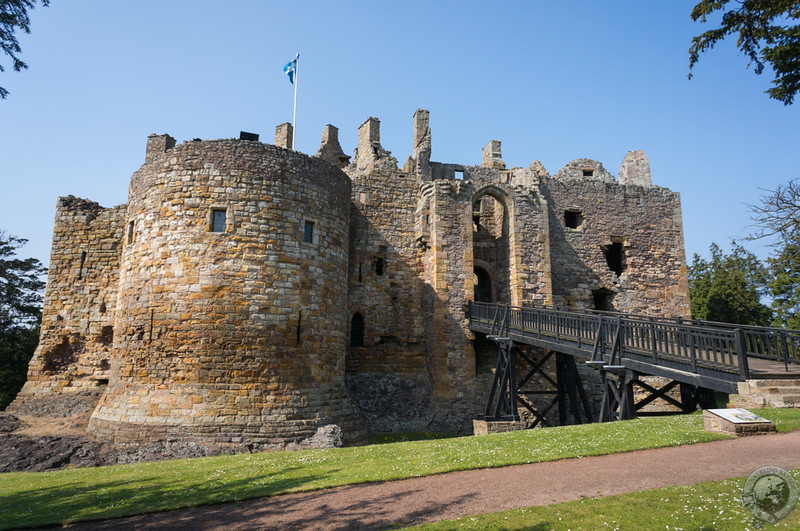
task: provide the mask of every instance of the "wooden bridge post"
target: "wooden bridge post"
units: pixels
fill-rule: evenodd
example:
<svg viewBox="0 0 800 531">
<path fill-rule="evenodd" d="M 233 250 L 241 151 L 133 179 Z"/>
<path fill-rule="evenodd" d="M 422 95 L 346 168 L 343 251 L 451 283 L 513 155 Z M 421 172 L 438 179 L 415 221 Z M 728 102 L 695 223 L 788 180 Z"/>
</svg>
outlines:
<svg viewBox="0 0 800 531">
<path fill-rule="evenodd" d="M 787 335 L 785 330 L 780 330 L 779 334 L 781 341 L 781 345 L 783 352 L 783 358 L 785 369 L 788 373 L 789 369 L 789 351 L 787 339 Z"/>
<path fill-rule="evenodd" d="M 745 335 L 743 330 L 738 327 L 735 331 L 735 340 L 738 359 L 739 373 L 742 379 L 745 380 L 749 379 L 749 368 L 747 356 L 747 347 Z"/>
</svg>

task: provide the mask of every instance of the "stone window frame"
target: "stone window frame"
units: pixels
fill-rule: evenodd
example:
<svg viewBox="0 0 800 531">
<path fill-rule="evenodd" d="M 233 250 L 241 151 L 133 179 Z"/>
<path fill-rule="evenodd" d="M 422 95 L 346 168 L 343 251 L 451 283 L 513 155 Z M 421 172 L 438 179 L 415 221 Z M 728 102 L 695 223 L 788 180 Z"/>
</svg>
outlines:
<svg viewBox="0 0 800 531">
<path fill-rule="evenodd" d="M 595 177 L 595 168 L 591 167 L 582 167 L 581 169 L 581 173 L 582 177 L 587 178 L 591 178 Z"/>
<path fill-rule="evenodd" d="M 317 218 L 304 216 L 299 225 L 299 240 L 303 246 L 314 247 L 319 246 L 320 240 L 320 229 L 321 225 Z M 306 227 L 308 223 L 313 224 L 312 229 L 312 241 L 306 241 Z"/>
<path fill-rule="evenodd" d="M 224 234 L 233 232 L 234 228 L 233 212 L 229 205 L 213 204 L 209 208 L 206 217 L 205 229 L 208 234 Z M 214 212 L 225 211 L 225 231 L 214 231 Z"/>
</svg>

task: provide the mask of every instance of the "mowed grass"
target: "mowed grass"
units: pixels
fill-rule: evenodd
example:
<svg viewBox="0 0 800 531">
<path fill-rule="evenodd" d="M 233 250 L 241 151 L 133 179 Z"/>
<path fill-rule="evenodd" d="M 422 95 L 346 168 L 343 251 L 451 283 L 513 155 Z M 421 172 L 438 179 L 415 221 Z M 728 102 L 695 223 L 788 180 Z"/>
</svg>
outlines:
<svg viewBox="0 0 800 531">
<path fill-rule="evenodd" d="M 701 414 L 666 417 L 646 418 L 630 421 L 513 432 L 480 437 L 464 437 L 394 443 L 337 449 L 247 454 L 31 473 L 0 473 L 0 529 L 72 522 L 80 520 L 106 518 L 240 500 L 291 492 L 314 490 L 347 484 L 386 481 L 468 469 L 486 468 L 695 443 L 724 439 L 726 435 L 704 432 Z M 783 432 L 800 425 L 800 410 L 759 410 L 763 417 L 773 419 Z"/>
<path fill-rule="evenodd" d="M 746 478 L 737 478 L 686 486 L 671 487 L 616 496 L 586 499 L 570 502 L 480 515 L 454 520 L 448 520 L 410 528 L 416 531 L 487 530 L 553 530 L 562 531 L 579 529 L 632 531 L 651 530 L 694 530 L 739 531 L 758 528 L 752 515 L 742 503 L 742 491 Z M 800 507 L 775 525 L 765 524 L 761 527 L 772 529 L 800 529 Z M 800 471 L 792 471 L 796 480 L 800 481 Z"/>
</svg>

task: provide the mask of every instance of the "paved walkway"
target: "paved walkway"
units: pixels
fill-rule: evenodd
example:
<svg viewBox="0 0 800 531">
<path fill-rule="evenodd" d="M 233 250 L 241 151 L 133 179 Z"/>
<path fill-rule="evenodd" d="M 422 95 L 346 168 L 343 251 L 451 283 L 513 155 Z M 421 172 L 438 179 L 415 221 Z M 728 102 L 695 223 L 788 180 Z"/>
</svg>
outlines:
<svg viewBox="0 0 800 531">
<path fill-rule="evenodd" d="M 91 525 L 77 525 L 75 529 L 169 529 L 173 531 L 208 529 L 242 530 L 265 529 L 296 530 L 381 530 L 390 526 L 418 524 L 510 509 L 551 504 L 589 497 L 596 497 L 745 476 L 763 465 L 776 465 L 788 469 L 800 469 L 800 430 L 791 433 L 752 437 L 676 447 L 492 469 L 458 472 L 408 480 L 343 487 L 307 493 L 284 495 L 231 504 L 203 507 L 103 522 Z"/>
</svg>

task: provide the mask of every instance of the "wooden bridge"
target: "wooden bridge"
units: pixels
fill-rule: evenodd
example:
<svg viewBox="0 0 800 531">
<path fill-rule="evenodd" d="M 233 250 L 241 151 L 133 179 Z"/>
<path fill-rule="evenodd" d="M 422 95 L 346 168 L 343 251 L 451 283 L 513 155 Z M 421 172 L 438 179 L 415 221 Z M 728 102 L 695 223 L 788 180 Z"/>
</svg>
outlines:
<svg viewBox="0 0 800 531">
<path fill-rule="evenodd" d="M 604 312 L 509 306 L 502 304 L 471 302 L 469 306 L 470 330 L 486 334 L 500 346 L 495 378 L 483 418 L 487 420 L 519 420 L 518 405 L 526 407 L 534 416 L 537 425 L 557 403 L 562 424 L 570 410 L 574 422 L 593 421 L 588 401 L 575 366 L 576 359 L 600 371 L 604 392 L 598 421 L 633 418 L 638 410 L 659 397 L 687 412 L 700 407 L 715 407 L 713 392 L 737 393 L 738 383 L 753 379 L 800 378 L 800 331 L 726 324 L 676 318 L 663 318 Z M 553 379 L 542 370 L 546 359 L 534 361 L 518 348 L 520 344 L 538 347 L 556 355 L 557 378 Z M 554 398 L 544 412 L 530 407 L 530 402 L 520 398 L 527 394 L 552 394 Z M 523 387 L 537 373 L 553 384 L 554 391 L 523 391 Z M 643 375 L 658 376 L 671 381 L 659 390 L 640 380 Z M 633 386 L 638 386 L 651 394 L 636 404 L 633 400 Z M 667 392 L 680 385 L 681 401 L 670 397 Z M 526 363 L 529 367 L 521 379 L 517 377 L 518 366 Z"/>
</svg>

